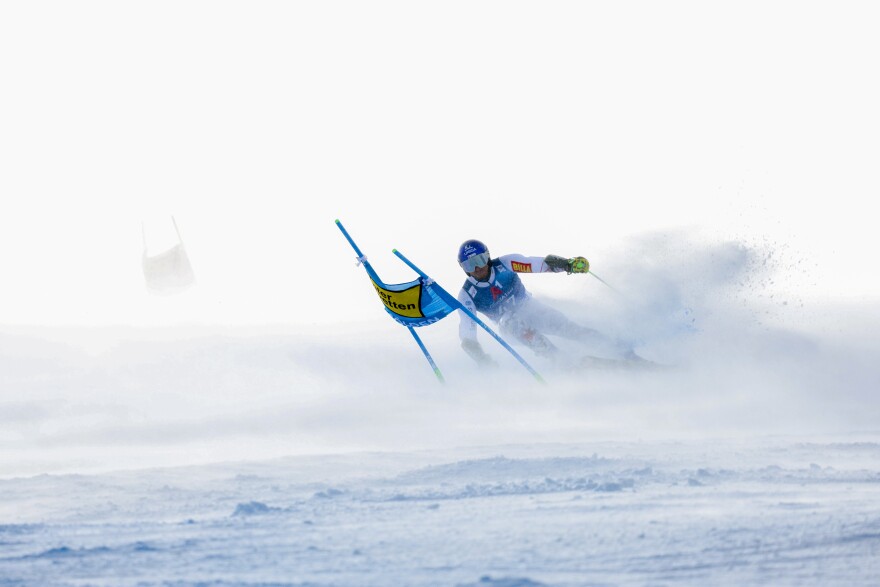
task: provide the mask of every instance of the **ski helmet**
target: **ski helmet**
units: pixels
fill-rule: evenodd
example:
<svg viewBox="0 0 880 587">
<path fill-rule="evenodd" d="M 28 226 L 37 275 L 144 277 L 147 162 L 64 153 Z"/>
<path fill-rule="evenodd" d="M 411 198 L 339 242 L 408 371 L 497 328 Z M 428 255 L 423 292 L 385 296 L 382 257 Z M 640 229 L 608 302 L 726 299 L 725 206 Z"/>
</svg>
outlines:
<svg viewBox="0 0 880 587">
<path fill-rule="evenodd" d="M 489 263 L 490 258 L 489 251 L 485 244 L 478 240 L 472 239 L 466 241 L 459 247 L 458 256 L 458 261 L 463 270 L 467 273 L 471 273 L 475 268 L 484 266 Z"/>
</svg>

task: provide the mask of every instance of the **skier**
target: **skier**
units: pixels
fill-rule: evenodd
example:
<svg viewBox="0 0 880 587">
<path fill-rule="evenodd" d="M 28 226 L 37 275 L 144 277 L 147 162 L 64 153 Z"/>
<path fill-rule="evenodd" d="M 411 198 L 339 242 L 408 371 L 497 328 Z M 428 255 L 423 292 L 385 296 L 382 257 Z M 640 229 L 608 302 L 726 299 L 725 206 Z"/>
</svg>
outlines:
<svg viewBox="0 0 880 587">
<path fill-rule="evenodd" d="M 583 257 L 566 258 L 554 255 L 535 257 L 511 254 L 492 259 L 487 246 L 479 240 L 466 240 L 459 248 L 458 262 L 468 276 L 458 295 L 458 300 L 470 311 L 484 314 L 497 323 L 502 333 L 522 342 L 538 355 L 552 358 L 560 352 L 545 335 L 554 335 L 594 345 L 617 359 L 640 360 L 629 345 L 608 338 L 595 330 L 576 324 L 560 312 L 535 300 L 525 288 L 518 273 L 588 273 L 590 263 Z M 477 324 L 462 311 L 459 332 L 462 346 L 466 353 L 480 365 L 493 365 L 494 361 L 482 348 L 476 336 Z"/>
</svg>

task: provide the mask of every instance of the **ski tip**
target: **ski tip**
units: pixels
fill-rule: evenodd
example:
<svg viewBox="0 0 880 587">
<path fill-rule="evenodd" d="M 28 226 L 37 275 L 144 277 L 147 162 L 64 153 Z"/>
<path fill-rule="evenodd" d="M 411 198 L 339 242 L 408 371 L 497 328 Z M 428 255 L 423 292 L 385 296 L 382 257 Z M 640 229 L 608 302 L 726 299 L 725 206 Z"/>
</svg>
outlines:
<svg viewBox="0 0 880 587">
<path fill-rule="evenodd" d="M 335 219 L 335 223 L 338 224 L 340 224 L 340 220 L 339 219 Z"/>
<path fill-rule="evenodd" d="M 397 249 L 395 247 L 393 250 L 392 248 L 392 253 L 396 254 L 397 253 Z"/>
</svg>

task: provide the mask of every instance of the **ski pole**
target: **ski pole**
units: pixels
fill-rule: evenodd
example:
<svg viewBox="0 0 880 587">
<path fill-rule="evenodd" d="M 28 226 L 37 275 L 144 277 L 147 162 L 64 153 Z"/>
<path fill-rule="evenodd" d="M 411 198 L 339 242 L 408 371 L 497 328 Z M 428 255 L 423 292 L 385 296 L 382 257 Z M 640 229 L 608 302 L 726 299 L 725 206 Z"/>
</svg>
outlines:
<svg viewBox="0 0 880 587">
<path fill-rule="evenodd" d="M 613 287 L 607 282 L 597 275 L 592 271 L 592 270 L 588 273 L 605 285 L 610 289 L 619 295 L 623 295 L 620 292 Z"/>
</svg>

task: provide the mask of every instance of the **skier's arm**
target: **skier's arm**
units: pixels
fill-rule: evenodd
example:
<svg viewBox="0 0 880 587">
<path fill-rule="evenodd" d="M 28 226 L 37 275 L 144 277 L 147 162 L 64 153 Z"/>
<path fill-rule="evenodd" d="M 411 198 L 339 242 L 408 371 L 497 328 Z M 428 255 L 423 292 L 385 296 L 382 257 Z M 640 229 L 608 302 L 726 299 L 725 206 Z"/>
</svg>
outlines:
<svg viewBox="0 0 880 587">
<path fill-rule="evenodd" d="M 494 365 L 495 361 L 483 349 L 477 338 L 477 324 L 464 312 L 459 309 L 460 317 L 459 334 L 462 347 L 466 353 L 480 365 Z M 471 297 L 462 289 L 457 298 L 459 302 L 472 313 L 476 314 L 476 308 Z"/>
<path fill-rule="evenodd" d="M 498 258 L 509 269 L 518 273 L 539 273 L 550 272 L 585 273 L 589 271 L 589 262 L 583 257 L 566 258 L 555 255 L 548 255 L 545 257 L 532 257 L 516 254 L 509 254 Z"/>
</svg>

